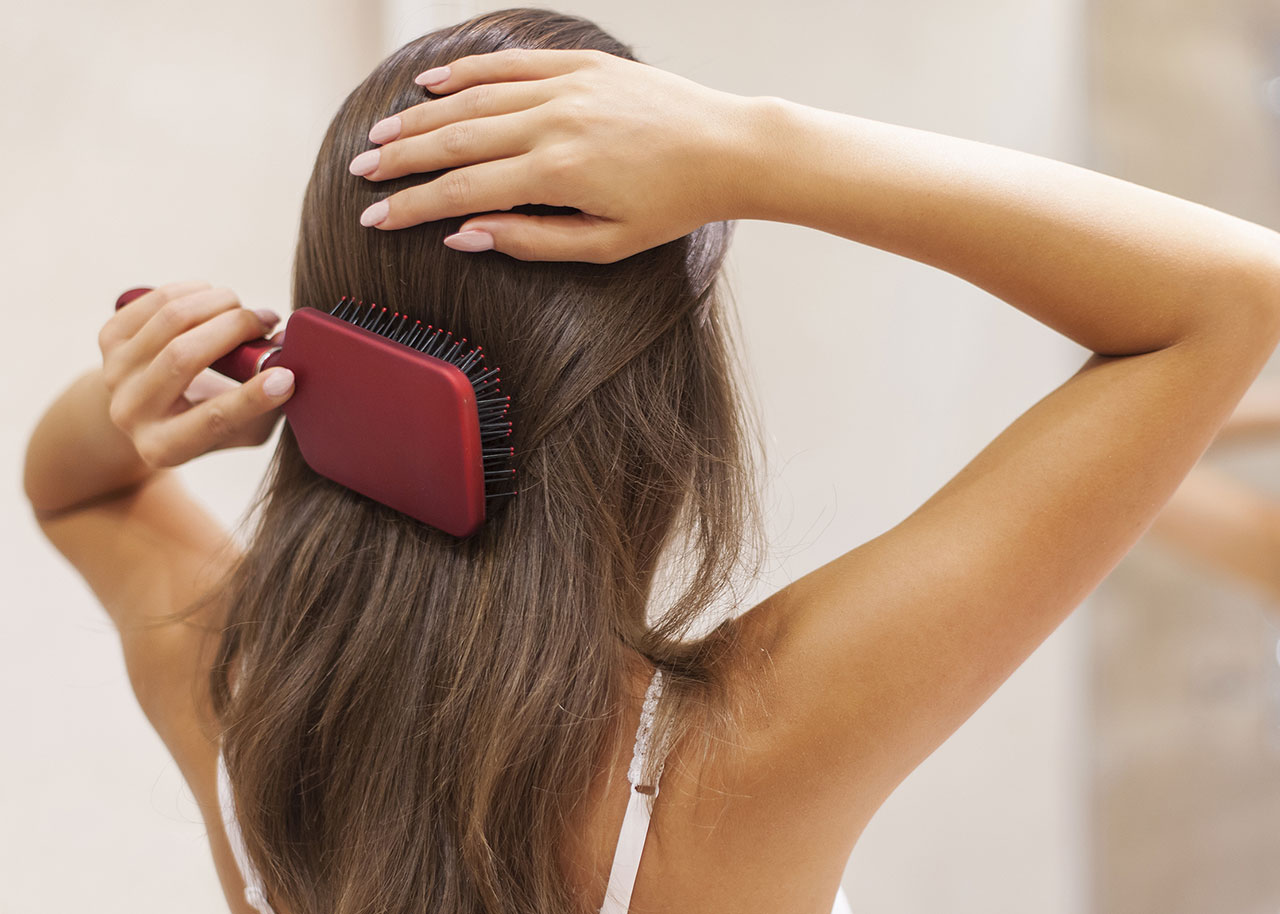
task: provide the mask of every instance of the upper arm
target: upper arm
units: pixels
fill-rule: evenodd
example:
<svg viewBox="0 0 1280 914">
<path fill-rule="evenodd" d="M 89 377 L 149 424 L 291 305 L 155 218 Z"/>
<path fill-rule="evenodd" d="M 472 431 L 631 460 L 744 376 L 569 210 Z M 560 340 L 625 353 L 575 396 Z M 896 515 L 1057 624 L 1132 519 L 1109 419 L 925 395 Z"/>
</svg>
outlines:
<svg viewBox="0 0 1280 914">
<path fill-rule="evenodd" d="M 236 546 L 218 522 L 188 494 L 174 472 L 162 469 L 131 489 L 66 510 L 36 515 L 42 531 L 83 577 L 117 627 L 130 678 L 144 711 L 157 723 L 152 712 L 164 716 L 178 705 L 200 703 L 212 645 L 222 622 L 219 605 L 213 600 L 183 620 L 172 617 L 206 594 L 238 557 Z"/>
<path fill-rule="evenodd" d="M 766 782 L 781 819 L 786 808 L 820 809 L 824 822 L 807 821 L 806 834 L 847 848 L 892 789 L 978 708 L 1129 550 L 1207 444 L 1250 379 L 1249 368 L 1224 372 L 1215 366 L 1231 355 L 1225 340 L 1198 340 L 1131 358 L 1092 358 L 1074 377 L 1024 414 L 935 495 L 896 528 L 803 577 L 741 617 L 742 644 L 763 659 L 764 714 L 749 726 L 744 741 L 764 762 L 756 774 Z"/>
<path fill-rule="evenodd" d="M 219 879 L 233 911 L 252 913 L 242 900 L 243 887 L 220 818 L 216 785 L 217 735 L 208 698 L 207 677 L 222 621 L 218 602 L 212 600 L 183 622 L 169 617 L 205 594 L 238 557 L 237 549 L 218 522 L 188 495 L 174 472 L 161 470 L 131 490 L 64 511 L 36 514 L 42 531 L 82 575 L 118 628 L 130 681 L 143 710 L 175 759 L 202 813 Z"/>
</svg>

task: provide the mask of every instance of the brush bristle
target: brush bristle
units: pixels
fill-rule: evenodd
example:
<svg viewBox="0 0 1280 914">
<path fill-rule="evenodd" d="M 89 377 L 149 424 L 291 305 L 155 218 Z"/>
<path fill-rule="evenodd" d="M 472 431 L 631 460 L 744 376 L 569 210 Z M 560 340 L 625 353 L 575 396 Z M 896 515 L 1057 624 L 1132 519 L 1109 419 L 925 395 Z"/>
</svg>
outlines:
<svg viewBox="0 0 1280 914">
<path fill-rule="evenodd" d="M 455 366 L 464 373 L 474 390 L 480 429 L 486 498 L 516 495 L 514 485 L 515 469 L 511 465 L 515 449 L 499 444 L 511 434 L 512 424 L 507 418 L 511 397 L 500 392 L 500 368 L 486 368 L 482 347 L 469 345 L 465 338 L 455 339 L 451 333 L 373 304 L 368 305 L 344 296 L 330 312 L 332 316 Z"/>
</svg>

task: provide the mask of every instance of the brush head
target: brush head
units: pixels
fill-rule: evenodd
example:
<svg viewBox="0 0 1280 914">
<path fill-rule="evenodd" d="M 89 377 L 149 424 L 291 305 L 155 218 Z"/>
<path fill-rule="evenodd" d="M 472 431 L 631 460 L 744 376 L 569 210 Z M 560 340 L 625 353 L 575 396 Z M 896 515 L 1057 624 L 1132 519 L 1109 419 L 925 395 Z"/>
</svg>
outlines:
<svg viewBox="0 0 1280 914">
<path fill-rule="evenodd" d="M 507 414 L 511 399 L 499 391 L 499 368 L 486 368 L 482 350 L 451 334 L 381 307 L 344 298 L 329 312 L 303 306 L 290 314 L 281 346 L 264 339 L 243 344 L 210 367 L 240 382 L 269 367 L 284 366 L 295 373 L 294 393 L 282 406 L 305 461 L 317 473 L 435 528 L 463 538 L 475 532 L 484 521 L 488 502 L 514 493 L 513 449 L 505 443 L 512 430 Z M 116 305 L 121 305 L 145 290 L 130 290 Z"/>
<path fill-rule="evenodd" d="M 511 494 L 514 470 L 506 465 L 514 452 L 502 443 L 512 429 L 506 417 L 510 399 L 498 390 L 499 370 L 486 368 L 482 351 L 445 332 L 386 309 L 343 300 L 330 314 L 304 306 L 289 316 L 282 350 L 264 360 L 263 369 L 279 364 L 295 372 L 295 393 L 282 407 L 308 465 L 322 475 L 431 526 L 460 537 L 474 533 L 485 520 L 487 496 Z"/>
</svg>

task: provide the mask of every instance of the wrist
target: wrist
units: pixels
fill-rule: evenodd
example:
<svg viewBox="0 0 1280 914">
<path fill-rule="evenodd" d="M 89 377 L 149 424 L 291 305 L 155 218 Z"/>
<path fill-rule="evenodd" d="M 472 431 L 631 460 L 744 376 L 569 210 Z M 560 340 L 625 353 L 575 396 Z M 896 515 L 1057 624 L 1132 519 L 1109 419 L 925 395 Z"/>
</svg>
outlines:
<svg viewBox="0 0 1280 914">
<path fill-rule="evenodd" d="M 732 132 L 732 147 L 727 156 L 732 183 L 728 190 L 729 214 L 722 218 L 763 220 L 805 224 L 803 192 L 808 184 L 803 172 L 813 158 L 802 153 L 813 141 L 805 138 L 807 128 L 803 107 L 778 96 L 735 97 L 736 130 Z"/>
</svg>

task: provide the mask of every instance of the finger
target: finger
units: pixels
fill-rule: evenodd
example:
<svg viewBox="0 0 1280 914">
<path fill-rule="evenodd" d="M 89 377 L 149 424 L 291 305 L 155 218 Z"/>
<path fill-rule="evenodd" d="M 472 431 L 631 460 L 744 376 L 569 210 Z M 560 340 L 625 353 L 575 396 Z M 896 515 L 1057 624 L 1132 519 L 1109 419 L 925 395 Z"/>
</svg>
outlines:
<svg viewBox="0 0 1280 914">
<path fill-rule="evenodd" d="M 479 84 L 543 79 L 564 74 L 597 63 L 605 52 L 585 50 L 507 49 L 491 53 L 460 58 L 446 66 L 430 69 L 418 75 L 414 81 L 436 94 L 450 93 Z"/>
<path fill-rule="evenodd" d="M 110 389 L 147 368 L 167 344 L 182 333 L 220 313 L 240 307 L 238 298 L 232 290 L 209 288 L 171 299 L 155 309 L 146 322 L 132 338 L 123 341 L 104 353 L 104 379 Z M 264 319 L 275 318 L 270 312 L 263 311 Z"/>
<path fill-rule="evenodd" d="M 427 134 L 410 137 L 361 153 L 350 164 L 350 172 L 375 181 L 389 179 L 415 173 L 427 173 L 454 167 L 516 156 L 530 151 L 535 135 L 534 126 L 527 114 L 523 112 L 449 124 Z"/>
<path fill-rule="evenodd" d="M 531 199 L 531 194 L 524 189 L 530 184 L 526 155 L 497 161 L 481 163 L 450 171 L 438 178 L 403 190 L 368 207 L 360 217 L 361 225 L 387 230 L 396 229 L 445 218 L 506 209 L 519 205 L 544 201 Z"/>
<path fill-rule="evenodd" d="M 257 417 L 250 421 L 235 433 L 215 447 L 222 448 L 262 445 L 270 438 L 282 416 L 281 412 L 277 410 L 272 410 Z"/>
<path fill-rule="evenodd" d="M 182 397 L 191 405 L 195 405 L 234 388 L 238 386 L 237 382 L 209 370 L 205 370 L 198 374 L 183 392 Z"/>
<path fill-rule="evenodd" d="M 169 341 L 148 365 L 138 378 L 136 388 L 128 391 L 128 401 L 140 415 L 160 415 L 177 400 L 200 372 L 241 343 L 263 337 L 267 328 L 266 323 L 252 311 L 237 307 L 221 313 Z"/>
<path fill-rule="evenodd" d="M 235 389 L 219 395 L 166 420 L 154 423 L 136 437 L 135 442 L 140 455 L 151 466 L 176 466 L 219 446 L 225 446 L 243 436 L 253 441 L 261 431 L 262 417 L 278 407 L 289 398 L 293 389 L 293 373 L 287 369 L 277 367 L 257 375 Z M 271 394 L 273 378 L 286 382 L 282 392 Z"/>
<path fill-rule="evenodd" d="M 432 99 L 404 110 L 373 125 L 369 134 L 369 141 L 381 144 L 430 132 L 450 123 L 523 111 L 541 104 L 553 96 L 555 91 L 553 83 L 540 81 L 527 83 L 507 83 L 476 86 L 446 97 Z"/>
<path fill-rule="evenodd" d="M 578 261 L 596 263 L 607 263 L 622 259 L 640 249 L 626 249 L 617 224 L 585 213 L 567 215 L 541 216 L 514 214 L 490 214 L 464 223 L 458 233 L 445 239 L 444 243 L 456 250 L 473 251 L 493 249 L 522 261 Z"/>
<path fill-rule="evenodd" d="M 131 301 L 116 311 L 104 325 L 99 335 L 99 344 L 105 354 L 109 348 L 133 336 L 157 310 L 170 301 L 198 291 L 213 288 L 207 281 L 189 281 L 169 284 L 158 287 Z"/>
<path fill-rule="evenodd" d="M 238 295 L 232 290 L 225 288 L 210 288 L 172 299 L 156 310 L 128 343 L 129 354 L 132 359 L 149 362 L 174 338 L 223 312 L 240 307 Z"/>
</svg>

